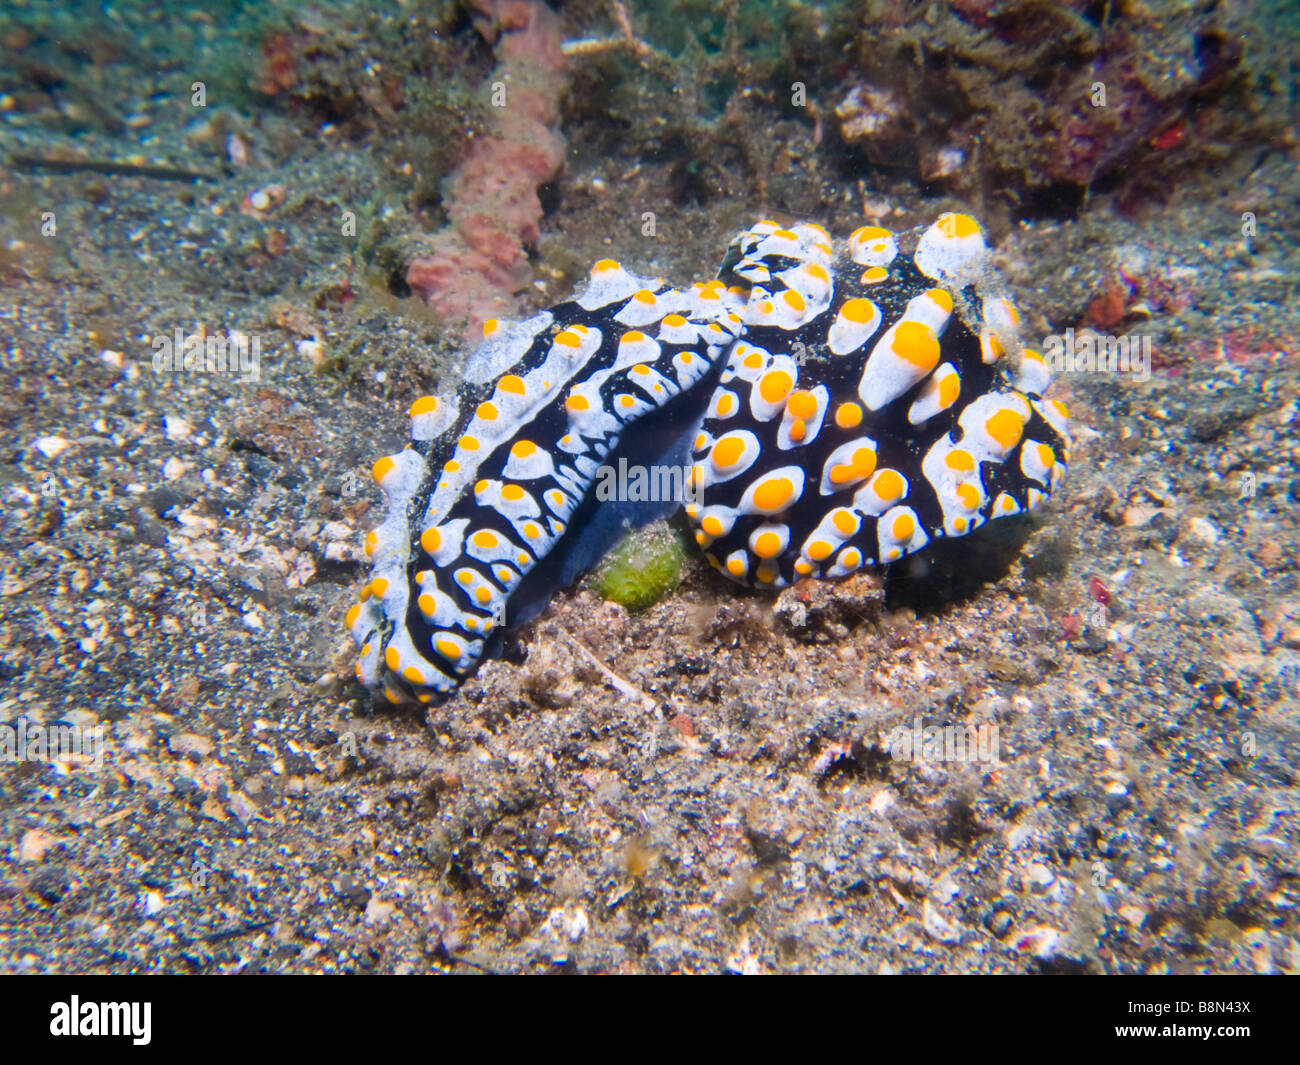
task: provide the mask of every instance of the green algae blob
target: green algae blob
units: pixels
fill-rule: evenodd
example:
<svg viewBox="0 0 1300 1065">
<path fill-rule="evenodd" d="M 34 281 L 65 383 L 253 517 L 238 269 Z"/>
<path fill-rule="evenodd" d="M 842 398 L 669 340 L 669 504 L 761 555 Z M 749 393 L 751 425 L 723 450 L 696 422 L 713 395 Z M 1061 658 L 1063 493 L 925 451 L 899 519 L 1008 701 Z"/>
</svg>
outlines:
<svg viewBox="0 0 1300 1065">
<path fill-rule="evenodd" d="M 655 603 L 674 590 L 680 579 L 684 558 L 684 549 L 678 534 L 664 521 L 658 521 L 630 533 L 604 559 L 593 574 L 592 587 L 603 598 L 617 603 L 631 611 L 643 609 Z"/>
</svg>

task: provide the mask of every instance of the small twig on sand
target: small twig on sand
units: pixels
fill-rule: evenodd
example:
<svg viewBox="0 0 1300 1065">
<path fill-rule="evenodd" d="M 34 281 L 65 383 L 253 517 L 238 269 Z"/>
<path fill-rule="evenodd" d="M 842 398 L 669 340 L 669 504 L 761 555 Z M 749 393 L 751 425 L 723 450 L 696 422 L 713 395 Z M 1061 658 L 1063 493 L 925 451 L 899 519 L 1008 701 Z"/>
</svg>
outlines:
<svg viewBox="0 0 1300 1065">
<path fill-rule="evenodd" d="M 111 160 L 81 159 L 67 159 L 23 153 L 10 154 L 8 162 L 11 167 L 38 168 L 63 173 L 90 172 L 115 175 L 146 177 L 169 180 L 217 180 L 217 175 L 164 164 L 135 163 Z"/>
<path fill-rule="evenodd" d="M 640 703 L 645 710 L 652 712 L 656 710 L 658 705 L 655 699 L 625 679 L 617 675 L 606 666 L 599 659 L 583 642 L 563 628 L 557 626 L 559 631 L 601 674 L 610 685 L 624 695 Z"/>
<path fill-rule="evenodd" d="M 622 36 L 607 38 L 581 38 L 563 42 L 562 51 L 567 56 L 592 54 L 619 49 L 628 49 L 641 59 L 654 59 L 662 63 L 673 64 L 670 57 L 656 49 L 637 35 L 632 25 L 630 16 L 621 0 L 613 0 L 612 10 Z"/>
</svg>

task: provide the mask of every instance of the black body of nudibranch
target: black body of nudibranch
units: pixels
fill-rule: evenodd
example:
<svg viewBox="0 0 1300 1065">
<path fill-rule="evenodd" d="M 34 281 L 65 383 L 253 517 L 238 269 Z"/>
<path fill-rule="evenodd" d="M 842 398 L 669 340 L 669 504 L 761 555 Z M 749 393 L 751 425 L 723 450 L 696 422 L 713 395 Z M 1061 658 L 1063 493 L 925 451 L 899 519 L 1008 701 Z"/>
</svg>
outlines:
<svg viewBox="0 0 1300 1065">
<path fill-rule="evenodd" d="M 373 572 L 346 622 L 361 650 L 356 674 L 392 702 L 431 702 L 450 693 L 499 647 L 502 630 L 526 620 L 544 606 L 556 588 L 572 581 L 577 562 L 594 551 L 585 534 L 600 520 L 591 487 L 602 465 L 617 453 L 632 454 L 637 462 L 662 453 L 701 417 L 718 365 L 739 330 L 743 295 L 715 282 L 679 290 L 629 273 L 611 259 L 596 264 L 584 294 L 518 324 L 486 323 L 484 341 L 465 366 L 466 382 L 455 397 L 424 397 L 411 406 L 411 444 L 376 463 L 371 474 L 389 496 L 388 516 L 365 540 Z"/>
<path fill-rule="evenodd" d="M 1040 355 L 1019 345 L 1017 311 L 999 292 L 979 226 L 966 215 L 948 214 L 922 233 L 912 256 L 900 252 L 898 237 L 878 227 L 861 228 L 838 251 L 819 227 L 760 225 L 743 236 L 725 271 L 753 287 L 743 316 L 744 334 L 732 347 L 694 446 L 696 499 L 685 507 L 710 564 L 741 583 L 781 587 L 802 578 L 839 578 L 874 564 L 893 563 L 939 537 L 963 536 L 991 519 L 1031 511 L 1049 496 L 1066 470 L 1065 408 L 1042 397 L 1051 375 Z"/>
<path fill-rule="evenodd" d="M 1020 345 L 1017 312 L 1000 292 L 978 224 L 965 215 L 948 214 L 920 234 L 910 254 L 899 250 L 908 239 L 868 226 L 839 246 L 817 225 L 761 222 L 732 241 L 717 280 L 681 289 L 632 275 L 610 259 L 596 264 L 584 294 L 516 325 L 489 322 L 456 396 L 421 398 L 411 407 L 411 444 L 376 463 L 372 473 L 389 497 L 387 516 L 365 541 L 374 569 L 346 623 L 360 648 L 357 676 L 392 702 L 435 702 L 451 693 L 500 647 L 502 631 L 529 618 L 613 543 L 627 512 L 592 489 L 599 475 L 619 461 L 690 464 L 682 503 L 709 562 L 740 583 L 780 587 L 802 578 L 838 578 L 869 565 L 895 562 L 941 536 L 963 536 L 989 520 L 1034 509 L 1054 491 L 1069 461 L 1065 409 L 1042 396 L 1051 378 L 1042 356 Z"/>
</svg>

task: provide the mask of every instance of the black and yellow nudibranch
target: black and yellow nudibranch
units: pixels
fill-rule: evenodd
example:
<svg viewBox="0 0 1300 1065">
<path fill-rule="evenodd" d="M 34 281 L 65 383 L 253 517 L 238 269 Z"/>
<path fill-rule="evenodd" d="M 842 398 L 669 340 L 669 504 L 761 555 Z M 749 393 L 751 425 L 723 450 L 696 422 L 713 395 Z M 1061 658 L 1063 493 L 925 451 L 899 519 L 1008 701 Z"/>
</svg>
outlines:
<svg viewBox="0 0 1300 1065">
<path fill-rule="evenodd" d="M 597 264 L 583 295 L 516 325 L 486 324 L 486 340 L 470 359 L 459 395 L 414 403 L 410 447 L 375 464 L 373 475 L 389 496 L 389 513 L 365 543 L 374 571 L 346 622 L 361 649 L 357 676 L 392 702 L 436 700 L 450 693 L 499 647 L 502 630 L 535 614 L 602 540 L 583 535 L 609 517 L 591 486 L 616 453 L 641 461 L 674 452 L 674 439 L 694 449 L 686 511 L 710 564 L 742 583 L 780 587 L 802 578 L 836 578 L 913 553 L 937 537 L 965 535 L 990 519 L 1032 510 L 1053 493 L 1069 462 L 1065 409 L 1042 396 L 1051 378 L 1043 358 L 1019 343 L 1017 312 L 998 287 L 979 225 L 965 215 L 947 214 L 920 235 L 910 256 L 885 229 L 863 227 L 839 248 L 819 225 L 761 222 L 732 241 L 718 280 L 683 290 L 632 275 L 609 259 Z"/>
</svg>

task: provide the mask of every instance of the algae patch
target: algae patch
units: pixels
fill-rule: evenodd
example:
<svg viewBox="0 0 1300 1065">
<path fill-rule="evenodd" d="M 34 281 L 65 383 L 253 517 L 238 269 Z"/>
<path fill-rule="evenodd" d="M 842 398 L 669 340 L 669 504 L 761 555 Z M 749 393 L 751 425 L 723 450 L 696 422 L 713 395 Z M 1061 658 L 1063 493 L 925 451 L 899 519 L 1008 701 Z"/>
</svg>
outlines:
<svg viewBox="0 0 1300 1065">
<path fill-rule="evenodd" d="M 674 590 L 680 579 L 684 558 L 683 544 L 675 531 L 663 520 L 629 533 L 595 570 L 591 582 L 593 589 L 603 598 L 617 603 L 629 610 L 641 610 L 653 604 Z"/>
</svg>

